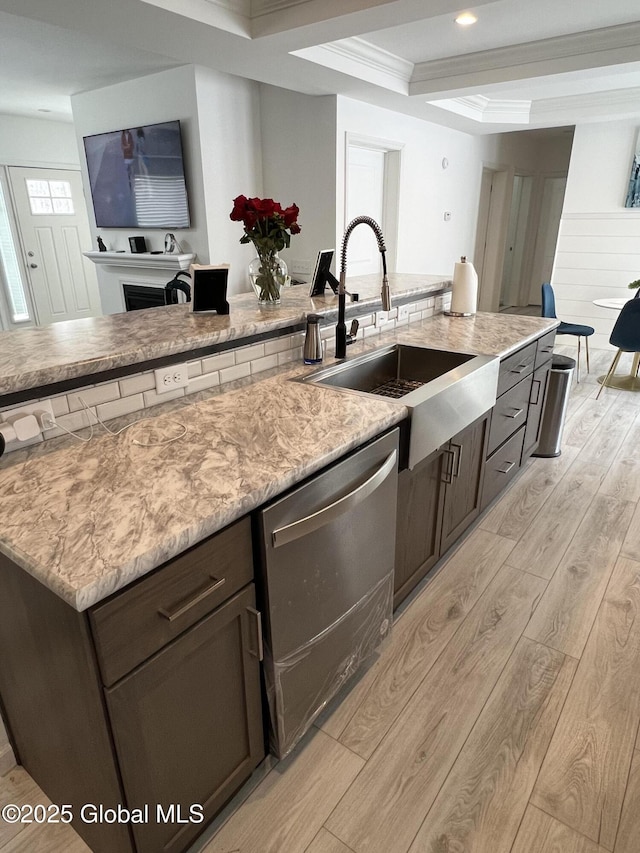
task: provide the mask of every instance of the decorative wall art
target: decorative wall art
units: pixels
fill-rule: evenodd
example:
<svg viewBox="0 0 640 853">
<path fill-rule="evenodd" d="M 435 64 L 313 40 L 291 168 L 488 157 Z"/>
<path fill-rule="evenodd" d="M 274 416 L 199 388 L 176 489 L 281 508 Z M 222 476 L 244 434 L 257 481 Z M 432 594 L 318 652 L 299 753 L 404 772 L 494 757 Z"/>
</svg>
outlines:
<svg viewBox="0 0 640 853">
<path fill-rule="evenodd" d="M 639 130 L 631 171 L 625 205 L 626 208 L 640 208 L 640 132 Z"/>
</svg>

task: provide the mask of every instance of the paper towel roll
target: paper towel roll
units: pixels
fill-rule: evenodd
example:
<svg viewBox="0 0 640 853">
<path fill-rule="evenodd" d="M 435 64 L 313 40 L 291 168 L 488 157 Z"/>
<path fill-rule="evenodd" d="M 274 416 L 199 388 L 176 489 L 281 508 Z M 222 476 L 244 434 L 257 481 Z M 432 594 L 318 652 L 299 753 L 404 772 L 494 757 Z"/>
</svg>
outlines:
<svg viewBox="0 0 640 853">
<path fill-rule="evenodd" d="M 466 259 L 463 255 L 460 262 L 456 262 L 454 270 L 450 313 L 454 315 L 472 315 L 476 313 L 477 301 L 478 277 L 472 263 L 466 261 Z"/>
</svg>

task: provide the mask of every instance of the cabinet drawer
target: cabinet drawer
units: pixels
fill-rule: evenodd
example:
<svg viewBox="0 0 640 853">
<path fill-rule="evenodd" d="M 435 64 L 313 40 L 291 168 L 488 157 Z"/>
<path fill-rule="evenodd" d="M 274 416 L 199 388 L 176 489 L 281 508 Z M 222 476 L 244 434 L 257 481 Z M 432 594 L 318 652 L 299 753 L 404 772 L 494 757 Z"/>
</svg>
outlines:
<svg viewBox="0 0 640 853">
<path fill-rule="evenodd" d="M 537 368 L 552 357 L 556 334 L 556 330 L 555 329 L 538 339 L 537 344 L 537 349 L 535 361 L 535 368 Z"/>
<path fill-rule="evenodd" d="M 528 376 L 499 397 L 492 412 L 491 424 L 487 452 L 488 456 L 526 422 L 529 402 L 531 391 L 532 377 Z"/>
<path fill-rule="evenodd" d="M 183 554 L 91 610 L 90 615 L 98 659 L 104 684 L 109 686 L 219 605 L 253 579 L 253 570 L 250 519 L 246 517 Z"/>
<path fill-rule="evenodd" d="M 533 371 L 536 357 L 537 341 L 533 342 L 512 355 L 507 357 L 501 362 L 498 383 L 497 393 L 498 397 L 504 393 Z"/>
<path fill-rule="evenodd" d="M 486 507 L 506 486 L 519 470 L 520 462 L 524 440 L 525 430 L 524 425 L 502 446 L 487 460 L 486 464 L 482 500 L 482 508 Z"/>
</svg>

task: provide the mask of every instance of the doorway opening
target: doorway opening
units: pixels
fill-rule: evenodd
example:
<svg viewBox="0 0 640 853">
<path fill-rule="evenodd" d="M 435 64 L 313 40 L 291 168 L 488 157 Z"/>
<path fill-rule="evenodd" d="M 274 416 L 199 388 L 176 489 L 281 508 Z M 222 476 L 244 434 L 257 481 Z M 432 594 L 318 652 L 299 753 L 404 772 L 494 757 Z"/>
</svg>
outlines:
<svg viewBox="0 0 640 853">
<path fill-rule="evenodd" d="M 401 156 L 402 144 L 347 133 L 345 181 L 345 225 L 357 216 L 364 215 L 371 217 L 380 225 L 385 238 L 387 267 L 390 272 L 396 270 Z M 365 275 L 379 272 L 381 261 L 376 239 L 372 231 L 367 228 L 358 228 L 352 234 L 349 245 L 349 275 Z"/>
</svg>

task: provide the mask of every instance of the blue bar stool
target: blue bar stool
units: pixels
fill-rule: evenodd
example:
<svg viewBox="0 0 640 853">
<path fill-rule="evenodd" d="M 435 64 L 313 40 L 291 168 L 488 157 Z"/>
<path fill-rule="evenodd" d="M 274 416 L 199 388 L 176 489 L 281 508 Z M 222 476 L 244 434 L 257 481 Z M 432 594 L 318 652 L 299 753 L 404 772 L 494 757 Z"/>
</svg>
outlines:
<svg viewBox="0 0 640 853">
<path fill-rule="evenodd" d="M 589 373 L 590 368 L 588 339 L 596 330 L 592 327 L 587 325 L 568 323 L 561 321 L 556 334 L 565 334 L 577 336 L 578 340 L 577 371 L 577 383 L 580 379 L 580 365 L 581 337 L 585 338 L 587 373 Z M 555 298 L 552 286 L 548 283 L 542 283 L 541 317 L 557 319 L 555 305 Z"/>
</svg>

